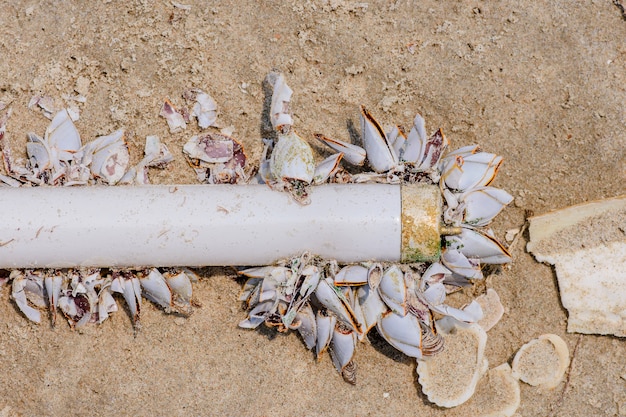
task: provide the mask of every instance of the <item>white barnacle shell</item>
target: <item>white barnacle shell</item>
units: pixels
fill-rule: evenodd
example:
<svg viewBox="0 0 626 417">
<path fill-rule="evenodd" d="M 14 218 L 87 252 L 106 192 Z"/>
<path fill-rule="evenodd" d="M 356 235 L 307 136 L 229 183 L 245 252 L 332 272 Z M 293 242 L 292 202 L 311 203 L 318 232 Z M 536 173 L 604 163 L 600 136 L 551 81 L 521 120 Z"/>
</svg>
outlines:
<svg viewBox="0 0 626 417">
<path fill-rule="evenodd" d="M 417 317 L 412 314 L 407 314 L 403 316 L 397 315 L 392 311 L 388 311 L 382 315 L 378 321 L 377 326 L 378 331 L 389 344 L 408 356 L 413 357 L 418 359 L 422 357 L 422 352 L 421 348 L 422 340 L 422 330 Z"/>
<path fill-rule="evenodd" d="M 55 148 L 58 152 L 58 159 L 64 161 L 68 161 L 73 158 L 73 154 L 79 150 L 81 146 L 81 141 L 80 136 L 67 110 L 63 109 L 56 114 L 52 120 L 49 126 L 46 130 L 44 138 L 50 148 Z"/>
<path fill-rule="evenodd" d="M 117 303 L 111 293 L 111 283 L 110 278 L 102 285 L 100 291 L 98 295 L 98 304 L 97 308 L 98 316 L 98 323 L 100 324 L 108 318 L 109 314 L 118 310 Z"/>
<path fill-rule="evenodd" d="M 17 270 L 11 272 L 10 277 L 13 281 L 12 286 L 12 297 L 21 311 L 30 320 L 36 323 L 41 323 L 41 315 L 40 311 L 29 304 L 29 293 L 34 292 L 39 292 L 36 282 L 31 282 L 24 274 Z M 41 296 L 43 296 L 43 287 L 41 290 Z"/>
<path fill-rule="evenodd" d="M 108 135 L 99 137 L 85 146 L 85 157 L 89 158 L 88 153 L 91 152 L 91 163 L 90 167 L 92 174 L 96 177 L 100 178 L 112 185 L 120 181 L 128 169 L 130 161 L 130 157 L 127 146 L 125 142 L 124 130 L 120 129 Z"/>
<path fill-rule="evenodd" d="M 193 88 L 185 92 L 182 96 L 191 101 L 195 101 L 192 108 L 191 114 L 196 117 L 199 127 L 203 129 L 214 126 L 217 118 L 217 104 L 211 96 L 202 90 L 197 88 Z"/>
<path fill-rule="evenodd" d="M 408 310 L 407 299 L 407 289 L 403 273 L 397 265 L 393 265 L 387 269 L 383 275 L 378 288 L 379 293 L 382 299 L 389 308 L 395 313 L 401 316 L 406 315 Z"/>
<path fill-rule="evenodd" d="M 569 352 L 567 345 L 560 337 L 554 334 L 544 334 L 522 346 L 515 356 L 512 363 L 513 377 L 517 378 L 530 385 L 548 389 L 556 387 L 562 380 L 566 370 L 570 363 Z"/>
<path fill-rule="evenodd" d="M 339 164 L 344 155 L 343 153 L 338 153 L 330 156 L 318 164 L 315 168 L 313 179 L 313 184 L 321 184 L 327 181 L 333 173 L 335 173 L 339 167 Z"/>
<path fill-rule="evenodd" d="M 376 325 L 379 319 L 384 313 L 388 311 L 388 308 L 380 296 L 379 292 L 376 290 L 371 288 L 369 284 L 359 286 L 356 290 L 356 296 L 363 316 L 362 320 L 365 328 L 363 332 L 363 336 L 359 338 L 363 340 L 365 335 Z"/>
<path fill-rule="evenodd" d="M 464 193 L 459 196 L 458 201 L 464 205 L 465 209 L 463 222 L 467 224 L 478 227 L 484 226 L 490 223 L 495 216 L 499 214 L 501 210 L 513 200 L 512 196 L 504 190 L 493 187 L 477 187 Z"/>
<path fill-rule="evenodd" d="M 317 336 L 317 332 L 316 315 L 313 311 L 312 307 L 307 303 L 297 312 L 295 320 L 301 324 L 297 328 L 297 329 L 303 340 L 307 349 L 311 350 L 316 346 Z"/>
<path fill-rule="evenodd" d="M 506 248 L 505 248 L 493 237 L 478 230 L 467 227 L 462 227 L 460 235 L 448 236 L 444 237 L 446 246 L 449 250 L 457 250 L 468 258 L 477 259 L 482 263 L 495 264 L 511 263 L 511 256 Z"/>
<path fill-rule="evenodd" d="M 339 323 L 337 323 L 333 332 L 330 345 L 330 352 L 333 363 L 336 368 L 342 375 L 345 381 L 355 385 L 356 377 L 353 360 L 356 344 L 356 335 L 354 331 L 347 329 Z"/>
<path fill-rule="evenodd" d="M 488 370 L 488 362 L 485 356 L 485 350 L 487 338 L 486 332 L 477 324 L 456 326 L 454 321 L 447 317 L 437 322 L 437 327 L 445 340 L 445 349 L 436 355 L 417 361 L 418 381 L 422 387 L 422 391 L 430 401 L 441 407 L 455 407 L 467 401 L 473 394 L 480 378 Z"/>
<path fill-rule="evenodd" d="M 334 287 L 331 277 L 325 280 L 321 280 L 315 291 L 315 295 L 317 299 L 323 306 L 336 315 L 337 318 L 346 324 L 350 329 L 361 333 L 361 325 L 348 301 L 343 294 Z"/>
<path fill-rule="evenodd" d="M 45 276 L 44 281 L 45 289 L 48 296 L 48 301 L 50 310 L 52 317 L 52 322 L 53 326 L 56 324 L 57 308 L 60 295 L 63 278 L 59 273 L 55 273 L 57 274 Z"/>
<path fill-rule="evenodd" d="M 469 153 L 448 154 L 442 161 L 440 165 L 441 177 L 445 184 L 448 188 L 462 192 L 481 186 L 487 186 L 494 180 L 498 170 L 503 161 L 502 157 L 494 154 L 483 152 Z"/>
<path fill-rule="evenodd" d="M 312 182 L 315 171 L 315 164 L 312 150 L 308 143 L 298 136 L 293 130 L 286 134 L 279 134 L 279 139 L 273 150 L 270 161 L 270 172 L 274 179 L 278 181 L 283 180 L 297 180 L 302 181 L 308 184 Z"/>
<path fill-rule="evenodd" d="M 171 134 L 180 132 L 184 129 L 186 129 L 186 124 L 185 120 L 183 116 L 176 108 L 170 100 L 166 99 L 165 100 L 160 112 L 160 116 L 164 117 L 166 120 Z"/>
<path fill-rule="evenodd" d="M 414 119 L 413 126 L 406 138 L 406 140 L 399 154 L 402 161 L 410 162 L 420 164 L 422 161 L 425 153 L 426 143 L 428 139 L 426 131 L 424 118 L 419 114 L 417 114 Z"/>
<path fill-rule="evenodd" d="M 379 124 L 367 110 L 365 107 L 361 106 L 361 113 L 360 120 L 363 144 L 366 152 L 369 164 L 377 173 L 389 171 L 398 164 L 398 158 L 385 133 Z"/>
<path fill-rule="evenodd" d="M 337 318 L 333 315 L 326 314 L 326 312 L 322 310 L 318 310 L 316 314 L 316 326 L 317 330 L 316 349 L 316 358 L 319 360 L 321 356 L 327 349 L 330 343 L 335 327 L 337 320 Z"/>
<path fill-rule="evenodd" d="M 149 300 L 161 306 L 167 311 L 169 311 L 172 305 L 172 296 L 171 291 L 162 274 L 155 268 L 150 270 L 147 276 L 143 275 L 140 275 L 139 279 L 142 289 L 142 295 Z"/>
<path fill-rule="evenodd" d="M 28 133 L 28 140 L 26 147 L 28 157 L 31 168 L 37 168 L 41 171 L 47 170 L 53 168 L 54 165 L 58 165 L 58 161 L 54 160 L 55 156 L 45 140 L 33 133 Z"/>
<path fill-rule="evenodd" d="M 323 135 L 319 134 L 315 134 L 316 138 L 324 143 L 334 150 L 338 152 L 343 153 L 343 159 L 352 165 L 360 166 L 364 163 L 366 156 L 366 151 L 362 147 L 349 143 L 329 138 Z"/>
<path fill-rule="evenodd" d="M 168 286 L 172 293 L 173 302 L 187 308 L 191 308 L 192 292 L 192 288 L 191 281 L 187 273 L 180 271 L 181 272 L 173 273 L 167 272 L 163 274 Z"/>
<path fill-rule="evenodd" d="M 289 130 L 293 124 L 293 120 L 290 113 L 289 105 L 293 91 L 286 83 L 282 73 L 273 73 L 269 75 L 274 77 L 272 98 L 270 112 L 270 118 L 272 125 L 276 130 L 285 132 Z"/>
<path fill-rule="evenodd" d="M 368 268 L 360 265 L 351 265 L 344 267 L 335 275 L 334 280 L 334 284 L 337 286 L 359 286 L 367 284 Z"/>
<path fill-rule="evenodd" d="M 441 257 L 441 262 L 450 270 L 455 274 L 456 274 L 469 279 L 482 279 L 483 275 L 480 268 L 480 262 L 476 260 L 470 259 L 458 250 L 452 249 L 444 248 Z"/>
</svg>

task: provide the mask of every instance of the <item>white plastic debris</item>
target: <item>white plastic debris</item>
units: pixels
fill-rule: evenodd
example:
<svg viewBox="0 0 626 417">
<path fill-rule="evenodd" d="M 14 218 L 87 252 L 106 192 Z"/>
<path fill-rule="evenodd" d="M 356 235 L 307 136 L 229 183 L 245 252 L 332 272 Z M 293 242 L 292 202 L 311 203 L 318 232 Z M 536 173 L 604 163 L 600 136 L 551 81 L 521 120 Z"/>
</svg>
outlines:
<svg viewBox="0 0 626 417">
<path fill-rule="evenodd" d="M 612 334 L 618 336 L 626 336 L 626 254 L 626 195 L 578 205 L 535 217 L 530 218 L 530 241 L 526 247 L 539 262 L 554 264 L 558 281 L 562 304 L 568 311 L 568 332 L 575 332 L 591 334 Z"/>
<path fill-rule="evenodd" d="M 421 185 L 352 184 L 348 185 L 326 185 L 315 187 L 313 202 L 307 206 L 300 205 L 284 193 L 276 193 L 264 185 L 230 186 L 189 185 L 114 187 L 5 187 L 3 197 L 12 203 L 0 205 L 0 268 L 121 267 L 156 266 L 250 265 L 271 264 L 307 251 L 345 263 L 368 260 L 399 261 L 407 251 L 413 256 L 420 256 L 413 246 L 433 239 L 425 248 L 439 246 L 439 210 L 438 187 Z M 400 203 L 411 198 L 423 212 Z M 423 257 L 432 257 L 433 253 L 424 252 Z"/>
</svg>

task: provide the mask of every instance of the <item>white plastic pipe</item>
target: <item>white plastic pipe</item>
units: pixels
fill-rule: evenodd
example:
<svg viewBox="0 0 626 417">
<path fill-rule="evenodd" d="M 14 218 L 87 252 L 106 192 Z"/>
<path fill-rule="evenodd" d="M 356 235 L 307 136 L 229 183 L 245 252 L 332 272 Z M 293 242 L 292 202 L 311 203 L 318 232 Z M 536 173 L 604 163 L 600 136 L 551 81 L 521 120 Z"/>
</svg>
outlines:
<svg viewBox="0 0 626 417">
<path fill-rule="evenodd" d="M 274 191 L 263 185 L 207 185 L 84 187 L 35 187 L 3 188 L 0 192 L 3 202 L 0 206 L 0 268 L 129 267 L 235 265 L 263 265 L 301 254 L 304 250 L 344 263 L 368 260 L 388 261 L 433 259 L 439 256 L 439 223 L 441 200 L 438 187 L 371 184 L 312 186 L 310 205 L 300 205 L 285 193 Z"/>
</svg>

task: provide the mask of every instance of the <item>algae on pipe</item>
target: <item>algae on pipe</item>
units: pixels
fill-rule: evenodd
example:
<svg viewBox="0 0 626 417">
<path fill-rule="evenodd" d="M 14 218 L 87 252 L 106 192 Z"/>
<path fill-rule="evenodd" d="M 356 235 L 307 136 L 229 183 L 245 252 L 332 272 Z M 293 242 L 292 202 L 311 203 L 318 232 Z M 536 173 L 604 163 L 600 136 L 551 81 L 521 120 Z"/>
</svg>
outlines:
<svg viewBox="0 0 626 417">
<path fill-rule="evenodd" d="M 441 199 L 438 187 L 429 185 L 344 184 L 313 187 L 310 205 L 297 204 L 288 194 L 273 191 L 264 185 L 173 185 L 98 187 L 24 187 L 3 189 L 4 201 L 11 203 L 0 205 L 0 268 L 38 268 L 263 265 L 294 256 L 305 251 L 344 263 L 372 260 L 381 261 L 433 261 L 439 258 L 440 242 Z"/>
</svg>

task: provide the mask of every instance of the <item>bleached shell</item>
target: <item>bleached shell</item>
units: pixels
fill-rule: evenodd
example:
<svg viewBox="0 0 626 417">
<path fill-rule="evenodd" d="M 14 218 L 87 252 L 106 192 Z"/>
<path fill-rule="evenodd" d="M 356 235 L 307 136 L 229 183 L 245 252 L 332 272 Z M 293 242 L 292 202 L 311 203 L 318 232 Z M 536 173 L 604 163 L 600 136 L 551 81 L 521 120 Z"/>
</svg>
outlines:
<svg viewBox="0 0 626 417">
<path fill-rule="evenodd" d="M 379 293 L 382 299 L 393 312 L 399 315 L 403 316 L 407 314 L 407 287 L 406 287 L 403 273 L 397 265 L 393 265 L 384 272 L 378 288 Z"/>
<path fill-rule="evenodd" d="M 353 310 L 348 302 L 341 292 L 337 291 L 331 281 L 329 284 L 330 277 L 325 280 L 321 280 L 315 291 L 315 295 L 317 299 L 323 306 L 336 315 L 336 317 L 347 325 L 350 329 L 361 333 L 361 325 L 358 321 Z"/>
<path fill-rule="evenodd" d="M 32 167 L 36 167 L 43 171 L 44 170 L 51 169 L 53 165 L 51 151 L 45 141 L 44 141 L 36 135 L 29 132 L 28 137 L 29 141 L 26 145 L 27 154 Z"/>
<path fill-rule="evenodd" d="M 379 173 L 389 171 L 398 164 L 398 159 L 384 132 L 379 124 L 363 106 L 361 106 L 361 112 L 360 121 L 363 144 L 367 155 L 367 159 L 372 169 Z"/>
<path fill-rule="evenodd" d="M 443 332 L 438 322 L 438 330 L 444 333 L 445 347 L 439 354 L 417 361 L 418 380 L 422 388 L 422 392 L 427 396 L 428 400 L 441 407 L 455 407 L 467 401 L 473 394 L 480 377 L 487 371 L 488 362 L 485 356 L 485 349 L 487 338 L 486 332 L 477 324 L 456 326 L 452 332 Z"/>
<path fill-rule="evenodd" d="M 502 157 L 490 153 L 478 152 L 466 156 L 458 155 L 455 156 L 449 155 L 445 157 L 441 164 L 442 179 L 449 188 L 463 192 L 476 187 L 485 186 L 489 185 L 494 179 L 503 160 Z"/>
<path fill-rule="evenodd" d="M 456 416 L 506 417 L 510 417 L 514 416 L 520 404 L 521 397 L 519 381 L 511 375 L 512 373 L 509 363 L 504 363 L 499 366 L 491 369 L 482 377 L 478 383 L 474 394 L 471 399 L 454 410 Z"/>
<path fill-rule="evenodd" d="M 379 319 L 388 309 L 387 305 L 384 303 L 377 290 L 372 290 L 369 285 L 363 285 L 357 289 L 356 294 L 363 316 L 363 323 L 365 328 L 363 332 L 364 337 L 368 333 L 371 328 L 375 326 Z"/>
<path fill-rule="evenodd" d="M 270 110 L 270 120 L 273 126 L 276 130 L 280 130 L 284 127 L 289 127 L 293 125 L 293 120 L 290 113 L 289 105 L 293 91 L 286 83 L 283 74 L 272 73 L 270 75 L 274 77 L 273 87 L 273 91 Z"/>
<path fill-rule="evenodd" d="M 142 162 L 145 166 L 156 166 L 160 167 L 174 160 L 174 158 L 166 145 L 161 142 L 158 136 L 154 135 L 148 135 L 145 142 L 144 153 L 145 156 Z"/>
<path fill-rule="evenodd" d="M 331 316 L 326 314 L 319 310 L 318 310 L 316 314 L 316 326 L 317 330 L 316 351 L 316 356 L 318 360 L 328 347 L 330 343 L 337 319 L 335 316 Z"/>
<path fill-rule="evenodd" d="M 504 308 L 497 293 L 493 288 L 488 288 L 486 293 L 476 298 L 476 302 L 480 305 L 483 312 L 483 318 L 478 321 L 478 324 L 486 331 L 488 331 L 498 323 L 504 314 Z"/>
<path fill-rule="evenodd" d="M 117 304 L 110 291 L 110 287 L 106 287 L 100 291 L 100 293 L 98 296 L 98 321 L 100 324 L 108 318 L 109 314 L 118 310 Z"/>
<path fill-rule="evenodd" d="M 196 116 L 200 128 L 204 129 L 214 125 L 217 119 L 217 105 L 213 98 L 208 94 L 199 89 L 195 89 L 196 96 L 195 98 L 196 102 L 193 107 L 192 110 L 193 115 Z"/>
<path fill-rule="evenodd" d="M 282 180 L 289 179 L 302 181 L 306 183 L 311 183 L 315 170 L 315 164 L 311 147 L 292 130 L 286 135 L 280 134 L 278 142 L 275 146 L 270 159 L 270 171 L 275 180 Z"/>
<path fill-rule="evenodd" d="M 266 266 L 258 267 L 248 268 L 244 270 L 239 271 L 238 273 L 245 276 L 249 278 L 264 278 L 270 274 L 275 268 L 282 268 L 284 267 Z"/>
<path fill-rule="evenodd" d="M 369 266 L 367 280 L 368 284 L 373 290 L 377 290 L 381 280 L 384 273 L 383 266 L 379 263 L 374 263 Z"/>
<path fill-rule="evenodd" d="M 141 276 L 139 279 L 142 289 L 142 295 L 149 300 L 159 305 L 168 311 L 172 305 L 172 295 L 170 289 L 163 276 L 157 269 L 153 268 L 147 276 Z"/>
<path fill-rule="evenodd" d="M 21 274 L 15 274 L 12 272 L 13 279 L 12 288 L 12 297 L 23 314 L 30 320 L 36 323 L 41 323 L 41 312 L 37 309 L 30 306 L 27 297 L 25 288 L 27 284 L 27 279 Z"/>
<path fill-rule="evenodd" d="M 513 200 L 512 196 L 504 190 L 492 187 L 479 187 L 466 192 L 459 196 L 459 201 L 465 204 L 465 208 L 464 223 L 474 226 L 480 227 L 489 224 L 497 214 Z"/>
<path fill-rule="evenodd" d="M 124 299 L 126 301 L 130 311 L 132 320 L 134 324 L 138 323 L 140 318 L 141 304 L 141 292 L 142 292 L 139 280 L 135 277 L 130 278 L 121 278 L 120 283 L 122 286 Z"/>
<path fill-rule="evenodd" d="M 191 302 L 193 289 L 192 288 L 191 281 L 188 276 L 185 272 L 179 272 L 175 274 L 168 273 L 164 274 L 164 277 L 168 286 L 172 293 L 173 297 L 176 301 L 181 302 L 187 304 Z"/>
<path fill-rule="evenodd" d="M 465 227 L 461 227 L 461 234 L 452 236 L 445 236 L 446 247 L 452 250 L 457 250 L 468 258 L 479 259 L 481 263 L 496 264 L 511 263 L 511 256 L 505 248 L 494 238 L 478 230 Z"/>
<path fill-rule="evenodd" d="M 444 159 L 444 161 L 457 156 L 462 156 L 464 157 L 479 152 L 479 145 L 474 144 L 472 145 L 467 145 L 465 146 L 449 152 Z"/>
<path fill-rule="evenodd" d="M 310 350 L 316 347 L 317 335 L 317 331 L 316 316 L 311 306 L 307 303 L 296 313 L 296 321 L 300 323 L 297 329 L 301 336 L 308 350 Z"/>
<path fill-rule="evenodd" d="M 537 386 L 547 389 L 555 388 L 561 382 L 570 362 L 569 350 L 565 341 L 555 334 L 544 334 L 522 346 L 515 356 L 512 363 L 513 376 L 532 386 Z"/>
<path fill-rule="evenodd" d="M 164 117 L 166 120 L 171 134 L 180 132 L 184 129 L 186 129 L 186 124 L 185 120 L 183 116 L 176 108 L 171 101 L 166 98 L 160 112 L 160 116 Z"/>
<path fill-rule="evenodd" d="M 444 281 L 446 276 L 450 275 L 451 271 L 438 262 L 434 262 L 429 266 L 423 274 L 421 278 L 421 284 L 422 286 L 427 283 L 429 284 L 433 284 Z"/>
<path fill-rule="evenodd" d="M 183 152 L 193 159 L 197 159 L 209 163 L 224 163 L 230 161 L 234 156 L 234 140 L 227 136 L 215 133 L 210 133 L 199 137 L 194 135 L 183 147 Z"/>
<path fill-rule="evenodd" d="M 470 261 L 467 257 L 457 250 L 449 249 L 443 249 L 441 257 L 441 262 L 455 274 L 471 279 L 482 279 L 483 275 L 481 271 L 479 263 Z"/>
<path fill-rule="evenodd" d="M 79 150 L 81 146 L 81 141 L 80 136 L 67 110 L 63 109 L 55 115 L 45 133 L 45 139 L 50 147 L 58 150 L 59 152 L 58 156 L 60 160 L 67 161 L 71 160 L 73 158 L 73 154 Z"/>
<path fill-rule="evenodd" d="M 425 145 L 423 160 L 417 167 L 422 170 L 430 170 L 438 165 L 443 154 L 449 145 L 449 142 L 440 128 L 428 139 Z"/>
<path fill-rule="evenodd" d="M 118 182 L 124 175 L 129 168 L 130 158 L 127 146 L 124 140 L 124 131 L 121 129 L 114 132 L 109 135 L 100 137 L 95 140 L 95 150 L 92 157 L 91 166 L 91 170 L 94 176 L 103 178 L 107 183 L 112 185 Z"/>
<path fill-rule="evenodd" d="M 238 327 L 246 329 L 255 329 L 261 325 L 265 320 L 263 317 L 255 316 L 254 317 L 250 317 L 243 320 L 238 323 Z"/>
<path fill-rule="evenodd" d="M 349 143 L 329 138 L 323 135 L 319 134 L 315 134 L 315 137 L 336 151 L 344 154 L 343 159 L 352 165 L 360 166 L 364 163 L 366 156 L 366 151 L 362 147 Z"/>
<path fill-rule="evenodd" d="M 402 151 L 399 155 L 401 160 L 418 164 L 422 162 L 425 152 L 426 143 L 428 139 L 426 131 L 424 118 L 419 114 L 417 114 L 414 119 L 413 126 L 406 138 L 406 142 Z"/>
<path fill-rule="evenodd" d="M 377 330 L 386 341 L 395 348 L 408 356 L 413 357 L 418 359 L 422 357 L 421 344 L 421 328 L 417 317 L 411 314 L 406 314 L 405 316 L 401 316 L 389 311 L 382 315 L 377 324 Z"/>
<path fill-rule="evenodd" d="M 336 368 L 341 374 L 345 368 L 352 360 L 355 352 L 356 340 L 355 333 L 352 331 L 345 331 L 338 325 L 336 325 L 331 339 L 330 348 L 331 357 Z"/>
<path fill-rule="evenodd" d="M 56 322 L 56 318 L 57 314 L 56 310 L 61 291 L 62 280 L 63 280 L 62 276 L 58 274 L 53 275 L 49 275 L 44 278 L 44 282 L 46 293 L 48 296 L 48 300 L 50 311 L 52 315 L 52 320 L 53 326 Z"/>
<path fill-rule="evenodd" d="M 360 265 L 351 265 L 344 267 L 335 275 L 334 282 L 336 286 L 358 286 L 367 284 L 368 273 L 368 269 Z"/>
<path fill-rule="evenodd" d="M 338 153 L 330 156 L 318 164 L 315 168 L 313 179 L 313 184 L 321 184 L 327 181 L 332 174 L 339 168 L 339 164 L 344 155 L 343 153 Z"/>
<path fill-rule="evenodd" d="M 390 130 L 386 131 L 386 135 L 395 155 L 399 157 L 403 149 L 406 144 L 407 138 L 403 131 L 397 126 L 393 126 Z"/>
</svg>

